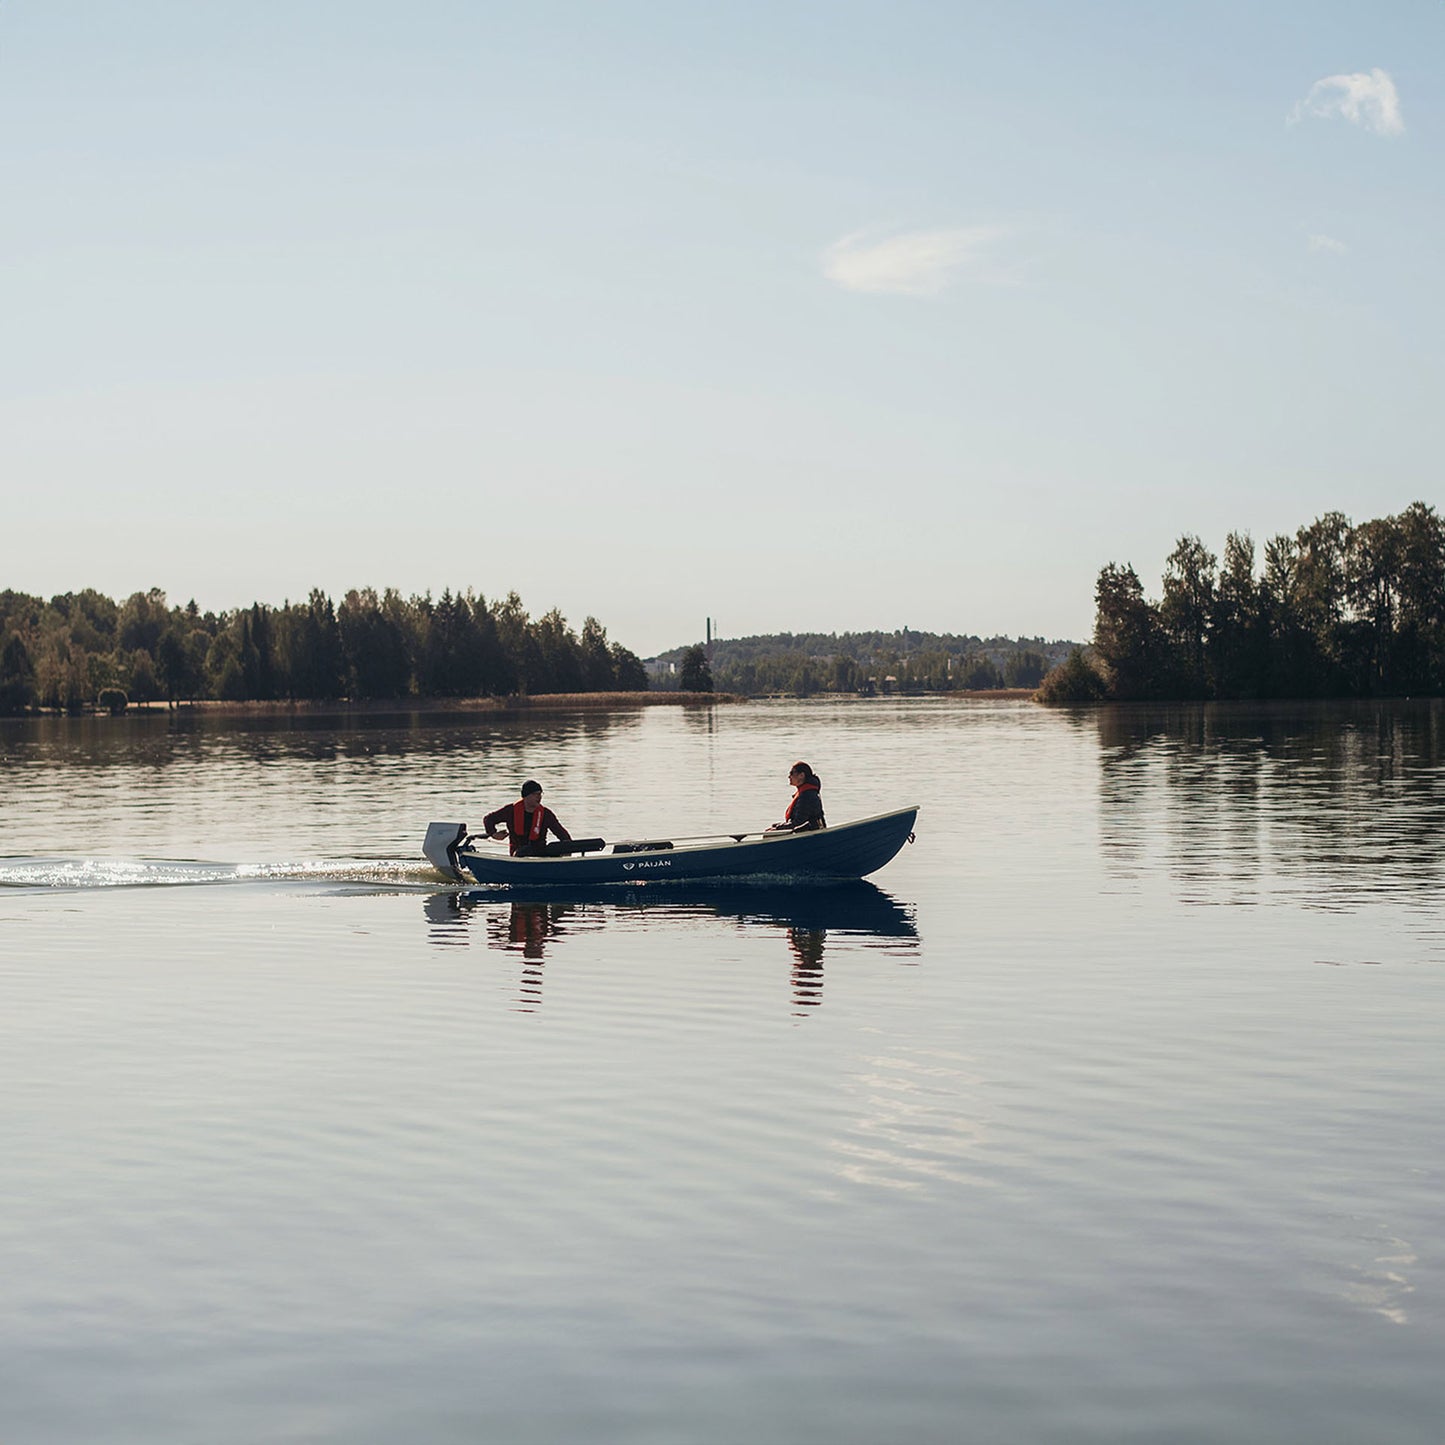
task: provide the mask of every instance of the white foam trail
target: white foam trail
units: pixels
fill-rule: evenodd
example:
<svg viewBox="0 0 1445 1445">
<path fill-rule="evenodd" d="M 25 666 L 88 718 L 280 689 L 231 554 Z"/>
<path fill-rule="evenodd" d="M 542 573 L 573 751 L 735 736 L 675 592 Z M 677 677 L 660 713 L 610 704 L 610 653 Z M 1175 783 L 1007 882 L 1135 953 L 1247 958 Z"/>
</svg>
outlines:
<svg viewBox="0 0 1445 1445">
<path fill-rule="evenodd" d="M 81 890 L 123 887 L 170 887 L 264 882 L 345 883 L 435 888 L 439 876 L 430 865 L 422 861 L 363 859 L 313 860 L 261 863 L 227 863 L 185 860 L 102 858 L 29 858 L 0 859 L 0 887 L 34 890 Z"/>
</svg>

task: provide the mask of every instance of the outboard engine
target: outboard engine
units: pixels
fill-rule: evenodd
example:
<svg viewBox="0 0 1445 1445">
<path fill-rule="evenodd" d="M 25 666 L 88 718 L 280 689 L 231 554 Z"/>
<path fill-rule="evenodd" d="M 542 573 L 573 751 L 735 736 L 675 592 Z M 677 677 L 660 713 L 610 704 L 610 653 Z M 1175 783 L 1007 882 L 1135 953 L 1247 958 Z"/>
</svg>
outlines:
<svg viewBox="0 0 1445 1445">
<path fill-rule="evenodd" d="M 460 881 L 467 881 L 456 858 L 457 850 L 468 838 L 467 824 L 463 823 L 433 822 L 428 826 L 423 845 L 423 854 L 441 872 L 451 874 Z"/>
</svg>

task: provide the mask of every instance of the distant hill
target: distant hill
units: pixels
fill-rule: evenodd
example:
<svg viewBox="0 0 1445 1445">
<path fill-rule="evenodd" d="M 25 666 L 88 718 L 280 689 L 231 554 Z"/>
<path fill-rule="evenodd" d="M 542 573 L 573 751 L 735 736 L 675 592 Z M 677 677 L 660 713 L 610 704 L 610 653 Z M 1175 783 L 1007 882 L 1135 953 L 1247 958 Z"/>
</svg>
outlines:
<svg viewBox="0 0 1445 1445">
<path fill-rule="evenodd" d="M 716 689 L 749 695 L 887 691 L 920 692 L 1036 686 L 1048 670 L 1064 660 L 1077 644 L 1068 640 L 944 634 L 903 629 L 891 632 L 787 633 L 714 640 L 712 668 Z M 653 687 L 673 687 L 689 642 L 646 661 Z"/>
</svg>

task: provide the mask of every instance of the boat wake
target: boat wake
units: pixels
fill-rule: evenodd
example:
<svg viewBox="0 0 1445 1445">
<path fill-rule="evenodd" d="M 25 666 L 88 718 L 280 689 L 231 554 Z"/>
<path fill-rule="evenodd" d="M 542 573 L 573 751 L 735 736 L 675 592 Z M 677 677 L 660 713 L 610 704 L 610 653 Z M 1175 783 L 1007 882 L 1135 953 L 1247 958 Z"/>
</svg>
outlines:
<svg viewBox="0 0 1445 1445">
<path fill-rule="evenodd" d="M 231 863 L 189 860 L 57 857 L 0 857 L 0 888 L 33 891 L 250 884 L 352 885 L 363 888 L 414 888 L 435 892 L 439 882 L 437 872 L 423 861 L 370 859 L 338 859 L 256 863 Z"/>
</svg>

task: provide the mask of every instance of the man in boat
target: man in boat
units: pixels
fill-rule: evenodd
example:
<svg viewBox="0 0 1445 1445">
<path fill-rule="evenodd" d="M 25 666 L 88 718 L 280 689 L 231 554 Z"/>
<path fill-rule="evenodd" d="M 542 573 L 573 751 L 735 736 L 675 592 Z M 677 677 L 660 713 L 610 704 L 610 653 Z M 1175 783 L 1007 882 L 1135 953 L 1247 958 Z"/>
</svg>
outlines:
<svg viewBox="0 0 1445 1445">
<path fill-rule="evenodd" d="M 483 827 L 488 837 L 499 840 L 505 836 L 509 841 L 509 850 L 512 856 L 551 856 L 564 853 L 573 839 L 551 810 L 542 806 L 542 786 L 532 779 L 522 783 L 520 800 L 500 808 L 484 817 Z M 546 839 L 550 831 L 560 842 L 548 846 Z"/>
</svg>

